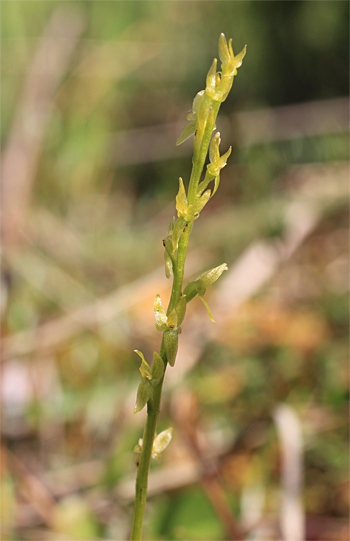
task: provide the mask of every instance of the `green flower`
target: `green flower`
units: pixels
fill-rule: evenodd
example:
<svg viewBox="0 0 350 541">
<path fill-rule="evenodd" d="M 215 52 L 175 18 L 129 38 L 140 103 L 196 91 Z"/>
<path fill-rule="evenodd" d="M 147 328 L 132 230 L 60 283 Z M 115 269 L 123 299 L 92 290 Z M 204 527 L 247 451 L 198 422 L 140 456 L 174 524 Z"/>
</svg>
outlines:
<svg viewBox="0 0 350 541">
<path fill-rule="evenodd" d="M 210 318 L 214 323 L 214 320 L 212 315 L 208 304 L 204 298 L 204 296 L 207 287 L 211 285 L 221 276 L 224 271 L 228 270 L 227 264 L 225 263 L 221 265 L 203 273 L 194 281 L 190 282 L 184 289 L 184 294 L 186 297 L 186 301 L 189 302 L 197 295 L 198 295 L 204 304 L 207 310 L 208 314 Z"/>
<path fill-rule="evenodd" d="M 210 162 L 207 166 L 207 170 L 205 178 L 198 186 L 197 194 L 200 196 L 202 192 L 206 189 L 209 183 L 214 179 L 214 189 L 211 195 L 212 198 L 217 190 L 219 186 L 220 180 L 220 171 L 226 166 L 228 157 L 230 156 L 232 149 L 230 146 L 226 153 L 220 156 L 219 147 L 221 140 L 219 131 L 217 132 L 212 139 L 209 150 L 209 156 Z"/>
<path fill-rule="evenodd" d="M 238 55 L 234 55 L 232 47 L 232 39 L 230 39 L 228 45 L 224 34 L 221 34 L 219 40 L 219 55 L 221 62 L 221 72 L 216 72 L 217 61 L 215 58 L 207 75 L 206 84 L 206 92 L 212 100 L 223 102 L 226 98 L 232 86 L 234 77 L 237 73 L 238 68 L 242 65 L 243 59 L 246 53 L 246 45 Z"/>
<path fill-rule="evenodd" d="M 198 219 L 200 212 L 204 207 L 210 198 L 211 194 L 211 190 L 208 190 L 198 197 L 196 201 L 192 204 L 188 204 L 187 198 L 182 178 L 180 176 L 179 181 L 179 191 L 176 197 L 176 207 L 178 214 L 178 216 L 184 218 L 188 222 Z"/>
</svg>

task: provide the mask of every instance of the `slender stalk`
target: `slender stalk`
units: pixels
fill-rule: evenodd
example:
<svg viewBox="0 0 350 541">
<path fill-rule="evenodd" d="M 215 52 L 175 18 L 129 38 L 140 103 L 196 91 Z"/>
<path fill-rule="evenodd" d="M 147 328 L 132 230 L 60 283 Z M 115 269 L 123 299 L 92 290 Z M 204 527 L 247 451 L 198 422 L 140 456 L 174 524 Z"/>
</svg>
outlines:
<svg viewBox="0 0 350 541">
<path fill-rule="evenodd" d="M 153 395 L 147 405 L 147 418 L 143 436 L 143 442 L 136 480 L 136 492 L 131 540 L 141 540 L 142 536 L 143 522 L 147 493 L 148 477 L 152 455 L 152 448 L 159 414 L 162 389 L 164 379 L 164 375 L 160 382 L 154 389 Z M 167 312 L 169 314 L 177 304 L 181 294 L 183 282 L 184 269 L 190 233 L 193 225 L 189 224 L 180 239 L 178 250 L 177 264 L 174 270 L 174 277 L 172 291 Z M 160 350 L 160 355 L 164 361 L 165 369 L 167 364 L 167 359 L 164 346 L 164 337 L 163 337 Z"/>
<path fill-rule="evenodd" d="M 155 352 L 156 368 L 161 363 L 160 356 L 164 364 L 164 373 L 152 370 L 139 351 L 135 350 L 142 358 L 141 374 L 142 378 L 138 393 L 136 412 L 141 410 L 147 404 L 147 418 L 143 436 L 136 481 L 136 491 L 131 540 L 141 540 L 147 493 L 148 477 L 160 406 L 161 396 L 165 372 L 168 362 L 173 366 L 176 357 L 179 328 L 176 322 L 180 325 L 184 316 L 185 305 L 197 294 L 201 297 L 212 319 L 208 305 L 203 298 L 206 288 L 218 279 L 228 265 L 224 264 L 202 274 L 195 282 L 191 282 L 182 295 L 184 272 L 188 245 L 193 223 L 199 216 L 200 212 L 211 196 L 210 190 L 205 191 L 198 187 L 210 144 L 209 182 L 215 178 L 215 192 L 218 186 L 220 178 L 220 170 L 225 166 L 230 150 L 221 157 L 219 153 L 219 133 L 214 137 L 211 144 L 211 139 L 220 105 L 226 98 L 234 76 L 244 57 L 245 49 L 235 58 L 232 49 L 232 39 L 228 45 L 222 33 L 219 42 L 219 55 L 222 62 L 222 72 L 216 74 L 216 59 L 208 73 L 206 90 L 198 93 L 193 103 L 193 110 L 190 116 L 194 118 L 195 128 L 190 134 L 195 132 L 192 168 L 187 195 L 181 178 L 179 192 L 175 202 L 179 218 L 172 230 L 172 234 L 164 240 L 165 249 L 168 250 L 165 241 L 171 239 L 172 255 L 167 251 L 166 267 L 167 277 L 170 273 L 167 264 L 170 257 L 173 276 L 172 292 L 166 314 L 163 309 L 159 296 L 156 297 L 155 306 L 157 329 L 163 331 L 163 335 L 159 357 Z M 181 144 L 189 135 L 186 127 L 180 137 L 177 144 Z M 181 320 L 179 314 L 183 310 Z M 204 185 L 209 184 L 204 179 Z"/>
<path fill-rule="evenodd" d="M 143 522 L 145 507 L 147 496 L 148 477 L 152 453 L 153 442 L 157 424 L 160 407 L 161 395 L 164 376 L 154 390 L 153 396 L 149 401 L 147 407 L 147 418 L 143 438 L 142 450 L 139 463 L 136 481 L 136 490 L 133 521 L 131 536 L 130 540 L 141 540 L 142 536 Z M 165 353 L 163 341 L 162 342 L 160 353 L 166 367 L 167 360 Z"/>
</svg>

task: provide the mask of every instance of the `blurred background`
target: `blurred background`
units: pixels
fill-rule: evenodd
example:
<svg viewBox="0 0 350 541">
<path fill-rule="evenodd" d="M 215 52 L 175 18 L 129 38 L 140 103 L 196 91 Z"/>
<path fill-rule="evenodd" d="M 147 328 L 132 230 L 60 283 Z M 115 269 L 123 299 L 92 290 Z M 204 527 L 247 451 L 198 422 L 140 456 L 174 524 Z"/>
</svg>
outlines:
<svg viewBox="0 0 350 541">
<path fill-rule="evenodd" d="M 175 368 L 167 370 L 158 431 L 173 426 L 173 440 L 161 460 L 152 462 L 145 522 L 145 539 L 181 540 L 268 539 L 348 540 L 348 200 L 349 147 L 348 136 L 349 3 L 341 1 L 308 2 L 222 1 L 10 1 L 1 4 L 2 84 L 2 450 L 1 455 L 2 539 L 15 540 L 127 539 L 130 529 L 136 468 L 133 450 L 144 429 L 145 411 L 133 416 L 140 362 L 133 349 L 142 350 L 149 361 L 162 336 L 155 331 L 152 304 L 157 292 L 166 303 L 171 289 L 164 272 L 162 239 L 174 214 L 179 175 L 188 181 L 191 164 L 192 139 L 179 147 L 174 146 L 196 93 L 203 88 L 221 32 L 232 38 L 235 54 L 248 44 L 247 55 L 218 117 L 222 153 L 232 144 L 234 150 L 221 176 L 220 190 L 201 215 L 192 232 L 185 283 L 205 270 L 227 261 L 230 270 L 206 294 L 216 322 L 212 324 L 198 298 L 188 307 Z"/>
</svg>

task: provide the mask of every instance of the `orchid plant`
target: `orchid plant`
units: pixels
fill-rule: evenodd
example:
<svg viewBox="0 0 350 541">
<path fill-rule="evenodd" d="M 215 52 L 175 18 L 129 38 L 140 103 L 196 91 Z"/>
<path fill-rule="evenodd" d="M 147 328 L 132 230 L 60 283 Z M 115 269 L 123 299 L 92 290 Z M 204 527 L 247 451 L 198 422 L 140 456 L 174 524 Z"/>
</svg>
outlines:
<svg viewBox="0 0 350 541">
<path fill-rule="evenodd" d="M 214 135 L 216 118 L 221 104 L 227 97 L 238 69 L 242 64 L 246 51 L 246 46 L 236 57 L 233 52 L 231 38 L 227 44 L 225 36 L 221 34 L 219 40 L 219 57 L 221 61 L 221 71 L 217 71 L 217 59 L 214 59 L 207 76 L 205 90 L 198 92 L 193 101 L 191 112 L 186 116 L 190 123 L 185 126 L 176 143 L 178 146 L 194 134 L 192 168 L 187 193 L 182 178 L 179 179 L 179 189 L 176 199 L 177 219 L 173 218 L 163 241 L 164 249 L 165 271 L 167 278 L 173 277 L 171 296 L 167 310 L 164 309 L 160 296 L 156 295 L 154 303 L 154 312 L 156 323 L 156 330 L 162 333 L 162 340 L 159 354 L 154 351 L 151 368 L 140 351 L 134 350 L 141 358 L 141 381 L 138 389 L 134 413 L 139 413 L 147 404 L 147 418 L 143 437 L 136 446 L 137 463 L 136 492 L 131 540 L 140 540 L 142 536 L 143 520 L 147 495 L 147 485 L 151 459 L 159 459 L 161 454 L 171 441 L 172 427 L 156 435 L 156 430 L 161 398 L 162 386 L 167 365 L 174 366 L 178 349 L 178 338 L 185 315 L 187 304 L 197 295 L 201 298 L 212 321 L 214 320 L 204 295 L 207 287 L 213 284 L 227 268 L 226 263 L 205 272 L 183 289 L 184 270 L 188 244 L 194 221 L 198 219 L 203 208 L 215 194 L 219 186 L 221 169 L 225 166 L 231 151 L 231 147 L 221 156 L 219 146 L 221 141 L 219 131 Z M 209 161 L 202 182 L 201 178 L 204 167 L 209 149 Z"/>
</svg>

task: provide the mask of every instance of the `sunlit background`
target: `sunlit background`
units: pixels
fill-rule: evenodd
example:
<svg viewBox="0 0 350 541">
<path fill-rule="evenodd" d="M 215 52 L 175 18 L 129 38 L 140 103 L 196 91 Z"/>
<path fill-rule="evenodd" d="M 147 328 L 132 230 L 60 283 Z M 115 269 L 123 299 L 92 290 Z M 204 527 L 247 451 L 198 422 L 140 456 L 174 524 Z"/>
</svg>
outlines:
<svg viewBox="0 0 350 541">
<path fill-rule="evenodd" d="M 232 144 L 233 152 L 221 176 L 220 189 L 194 225 L 184 283 L 210 268 L 227 261 L 230 270 L 206 294 L 216 322 L 212 324 L 198 298 L 190 304 L 182 329 L 177 365 L 167 371 L 158 430 L 173 426 L 173 440 L 160 461 L 152 463 L 144 532 L 148 540 L 224 540 L 228 539 L 337 541 L 348 540 L 348 200 L 349 154 L 348 129 L 349 3 L 344 1 L 61 1 L 1 1 L 2 73 L 2 436 L 1 471 L 2 539 L 50 541 L 106 539 L 125 540 L 130 534 L 136 465 L 133 450 L 143 432 L 146 411 L 132 415 L 140 373 L 136 348 L 148 358 L 159 348 L 161 335 L 155 331 L 152 304 L 156 293 L 168 300 L 170 286 L 164 274 L 162 241 L 174 211 L 179 175 L 188 181 L 191 163 L 192 140 L 175 147 L 195 94 L 203 89 L 221 32 L 232 38 L 235 54 L 247 44 L 247 55 L 218 118 L 222 153 Z"/>
</svg>

